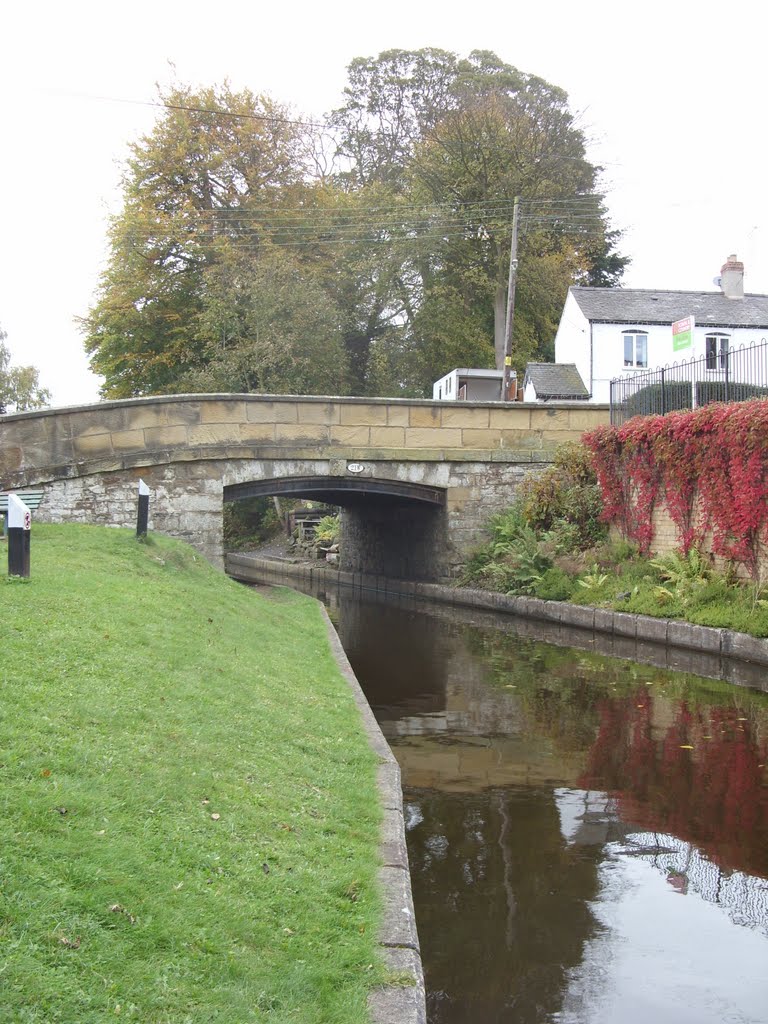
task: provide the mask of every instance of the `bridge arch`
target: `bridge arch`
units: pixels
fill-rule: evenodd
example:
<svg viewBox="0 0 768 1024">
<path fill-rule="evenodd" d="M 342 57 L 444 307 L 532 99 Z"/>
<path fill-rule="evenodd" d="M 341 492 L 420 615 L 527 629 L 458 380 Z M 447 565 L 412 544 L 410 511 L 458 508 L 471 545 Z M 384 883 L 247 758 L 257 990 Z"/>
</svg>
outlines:
<svg viewBox="0 0 768 1024">
<path fill-rule="evenodd" d="M 223 496 L 224 503 L 252 497 L 275 496 L 299 497 L 341 507 L 340 566 L 344 571 L 408 579 L 434 579 L 440 575 L 448 547 L 446 517 L 446 488 L 387 478 L 379 479 L 368 476 L 334 476 L 313 475 L 271 477 L 225 486 Z"/>
</svg>

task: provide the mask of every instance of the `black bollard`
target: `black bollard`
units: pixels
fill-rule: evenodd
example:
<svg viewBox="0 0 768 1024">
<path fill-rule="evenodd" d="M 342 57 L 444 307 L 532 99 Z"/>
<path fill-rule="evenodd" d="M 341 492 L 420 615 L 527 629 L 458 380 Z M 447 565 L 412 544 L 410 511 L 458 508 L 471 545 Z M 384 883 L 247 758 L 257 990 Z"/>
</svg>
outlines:
<svg viewBox="0 0 768 1024">
<path fill-rule="evenodd" d="M 137 528 L 136 534 L 138 538 L 147 536 L 148 526 L 149 496 L 149 489 L 142 479 L 139 479 L 139 486 Z"/>
<path fill-rule="evenodd" d="M 9 494 L 8 499 L 8 575 L 29 578 L 30 572 L 31 512 L 27 505 L 14 494 Z"/>
</svg>

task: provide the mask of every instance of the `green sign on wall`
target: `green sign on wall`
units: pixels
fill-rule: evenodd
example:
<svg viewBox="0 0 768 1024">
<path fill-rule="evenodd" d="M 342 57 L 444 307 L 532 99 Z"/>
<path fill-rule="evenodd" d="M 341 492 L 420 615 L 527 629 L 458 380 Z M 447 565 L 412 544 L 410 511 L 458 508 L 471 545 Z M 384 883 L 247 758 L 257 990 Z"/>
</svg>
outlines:
<svg viewBox="0 0 768 1024">
<path fill-rule="evenodd" d="M 672 324 L 672 330 L 673 352 L 677 352 L 692 348 L 695 325 L 694 317 L 690 316 L 677 321 Z"/>
</svg>

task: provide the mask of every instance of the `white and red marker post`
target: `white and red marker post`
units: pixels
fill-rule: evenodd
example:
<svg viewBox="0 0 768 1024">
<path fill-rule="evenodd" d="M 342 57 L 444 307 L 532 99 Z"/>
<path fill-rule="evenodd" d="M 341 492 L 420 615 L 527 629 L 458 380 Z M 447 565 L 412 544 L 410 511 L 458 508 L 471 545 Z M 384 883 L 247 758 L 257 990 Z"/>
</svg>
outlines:
<svg viewBox="0 0 768 1024">
<path fill-rule="evenodd" d="M 8 495 L 8 575 L 29 578 L 30 572 L 31 512 L 27 505 L 16 495 L 12 493 Z"/>
</svg>

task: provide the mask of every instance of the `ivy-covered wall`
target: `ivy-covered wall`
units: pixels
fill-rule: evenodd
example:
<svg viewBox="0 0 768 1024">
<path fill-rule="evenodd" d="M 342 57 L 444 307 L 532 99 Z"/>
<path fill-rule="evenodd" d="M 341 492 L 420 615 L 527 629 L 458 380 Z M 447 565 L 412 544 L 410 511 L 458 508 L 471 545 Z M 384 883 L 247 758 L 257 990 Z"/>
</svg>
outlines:
<svg viewBox="0 0 768 1024">
<path fill-rule="evenodd" d="M 670 413 L 665 416 L 636 417 L 619 427 L 602 426 L 584 435 L 584 442 L 591 451 L 602 492 L 606 520 L 645 553 L 669 547 L 669 537 L 657 536 L 658 527 L 666 515 L 674 526 L 676 546 L 686 552 L 695 545 L 742 568 L 750 577 L 758 579 L 768 540 L 768 400 L 762 399 L 734 404 L 711 404 L 689 412 Z"/>
</svg>

